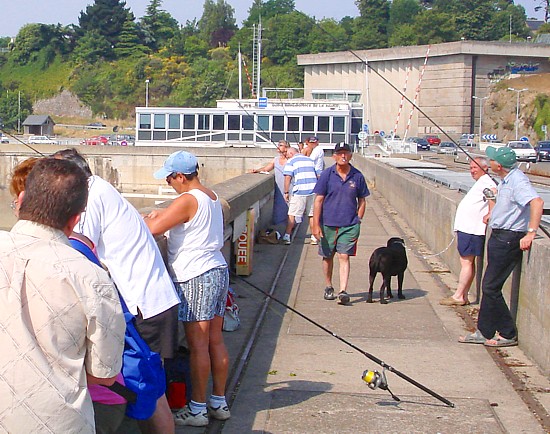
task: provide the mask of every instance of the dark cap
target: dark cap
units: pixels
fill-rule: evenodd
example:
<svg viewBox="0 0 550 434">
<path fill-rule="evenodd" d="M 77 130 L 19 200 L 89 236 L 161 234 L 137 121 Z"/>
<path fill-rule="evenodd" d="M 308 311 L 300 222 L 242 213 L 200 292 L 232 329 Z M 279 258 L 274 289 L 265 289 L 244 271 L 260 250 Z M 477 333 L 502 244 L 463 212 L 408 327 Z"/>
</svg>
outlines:
<svg viewBox="0 0 550 434">
<path fill-rule="evenodd" d="M 338 151 L 343 151 L 352 152 L 352 151 L 349 145 L 343 142 L 338 142 L 340 143 L 337 143 L 334 149 L 333 153 L 340 152 Z"/>
<path fill-rule="evenodd" d="M 309 142 L 315 143 L 319 141 L 317 137 L 313 136 L 311 137 L 310 137 L 306 140 Z"/>
</svg>

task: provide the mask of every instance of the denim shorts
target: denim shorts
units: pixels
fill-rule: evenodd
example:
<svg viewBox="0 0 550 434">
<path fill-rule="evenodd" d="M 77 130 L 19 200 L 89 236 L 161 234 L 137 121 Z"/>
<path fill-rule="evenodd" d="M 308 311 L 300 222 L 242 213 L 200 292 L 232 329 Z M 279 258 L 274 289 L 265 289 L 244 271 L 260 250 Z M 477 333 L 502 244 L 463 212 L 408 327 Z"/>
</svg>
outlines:
<svg viewBox="0 0 550 434">
<path fill-rule="evenodd" d="M 205 321 L 213 320 L 214 316 L 219 316 L 223 317 L 225 311 L 229 280 L 228 268 L 224 266 L 211 269 L 200 275 L 185 282 L 176 282 L 176 286 L 181 300 L 178 316 L 179 320 L 184 322 Z"/>
<path fill-rule="evenodd" d="M 461 257 L 472 256 L 481 256 L 483 253 L 485 241 L 485 235 L 475 235 L 457 231 L 457 248 L 459 253 Z"/>
</svg>

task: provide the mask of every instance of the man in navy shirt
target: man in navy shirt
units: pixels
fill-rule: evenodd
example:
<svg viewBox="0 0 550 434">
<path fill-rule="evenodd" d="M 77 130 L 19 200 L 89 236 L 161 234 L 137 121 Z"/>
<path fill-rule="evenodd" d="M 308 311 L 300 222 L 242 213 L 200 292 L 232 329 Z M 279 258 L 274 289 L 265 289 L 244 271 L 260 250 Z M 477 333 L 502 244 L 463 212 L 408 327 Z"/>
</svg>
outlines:
<svg viewBox="0 0 550 434">
<path fill-rule="evenodd" d="M 365 212 L 366 204 L 365 198 L 370 194 L 363 176 L 360 171 L 353 167 L 350 163 L 352 156 L 350 145 L 343 143 L 337 143 L 332 156 L 336 163 L 323 171 L 314 189 L 315 194 L 312 233 L 315 238 L 320 240 L 319 253 L 323 260 L 323 269 L 326 285 L 324 296 L 325 300 L 333 300 L 337 298 L 339 304 L 349 304 L 350 298 L 346 291 L 348 283 L 350 269 L 349 256 L 355 256 L 361 221 Z M 338 253 L 339 265 L 340 286 L 338 296 L 336 296 L 332 285 L 333 263 L 335 253 Z"/>
</svg>

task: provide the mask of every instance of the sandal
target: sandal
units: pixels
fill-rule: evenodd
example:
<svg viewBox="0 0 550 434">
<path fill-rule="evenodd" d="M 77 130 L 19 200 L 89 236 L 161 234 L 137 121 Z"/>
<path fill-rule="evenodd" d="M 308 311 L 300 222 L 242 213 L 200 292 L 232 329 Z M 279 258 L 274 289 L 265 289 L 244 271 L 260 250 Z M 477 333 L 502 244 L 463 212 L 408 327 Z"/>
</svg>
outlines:
<svg viewBox="0 0 550 434">
<path fill-rule="evenodd" d="M 479 330 L 474 331 L 476 332 L 463 336 L 459 337 L 458 340 L 459 343 L 480 344 L 485 344 L 487 340 L 481 333 Z"/>
<path fill-rule="evenodd" d="M 487 340 L 484 344 L 485 346 L 490 347 L 498 348 L 499 347 L 505 347 L 516 346 L 518 345 L 518 341 L 517 336 L 514 337 L 509 339 L 503 337 L 498 334 L 497 334 L 491 339 Z"/>
</svg>

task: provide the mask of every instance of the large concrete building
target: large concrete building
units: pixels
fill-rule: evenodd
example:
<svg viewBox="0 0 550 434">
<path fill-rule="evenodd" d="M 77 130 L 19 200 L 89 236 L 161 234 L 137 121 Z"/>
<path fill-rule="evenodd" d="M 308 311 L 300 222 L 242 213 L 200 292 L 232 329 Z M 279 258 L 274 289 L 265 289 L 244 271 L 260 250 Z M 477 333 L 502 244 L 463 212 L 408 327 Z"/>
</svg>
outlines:
<svg viewBox="0 0 550 434">
<path fill-rule="evenodd" d="M 550 44 L 467 41 L 459 41 L 428 46 L 412 46 L 383 49 L 298 55 L 298 64 L 305 67 L 305 99 L 334 99 L 343 98 L 362 103 L 364 107 L 364 123 L 368 125 L 371 132 L 375 130 L 410 136 L 439 132 L 431 122 L 400 95 L 392 86 L 400 90 L 428 116 L 449 133 L 472 133 L 477 130 L 481 100 L 475 99 L 486 97 L 490 85 L 511 74 L 529 74 L 550 72 Z"/>
</svg>

